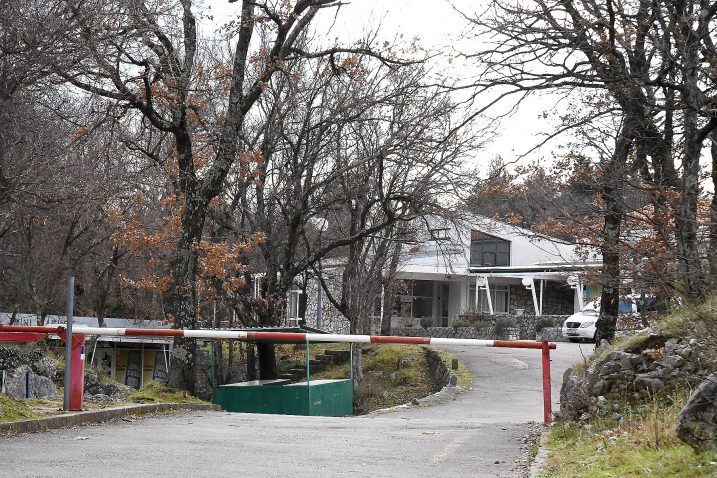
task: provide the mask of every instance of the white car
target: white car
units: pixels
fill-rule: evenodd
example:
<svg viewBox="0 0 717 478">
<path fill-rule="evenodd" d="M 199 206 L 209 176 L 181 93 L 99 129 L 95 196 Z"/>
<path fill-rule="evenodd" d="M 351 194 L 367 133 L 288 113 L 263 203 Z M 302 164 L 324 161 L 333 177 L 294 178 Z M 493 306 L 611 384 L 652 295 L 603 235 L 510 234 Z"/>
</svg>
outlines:
<svg viewBox="0 0 717 478">
<path fill-rule="evenodd" d="M 567 318 L 562 327 L 562 335 L 572 342 L 576 342 L 582 340 L 586 340 L 595 341 L 596 325 L 599 315 L 599 309 L 596 309 L 594 304 L 589 304 L 579 312 Z"/>
</svg>

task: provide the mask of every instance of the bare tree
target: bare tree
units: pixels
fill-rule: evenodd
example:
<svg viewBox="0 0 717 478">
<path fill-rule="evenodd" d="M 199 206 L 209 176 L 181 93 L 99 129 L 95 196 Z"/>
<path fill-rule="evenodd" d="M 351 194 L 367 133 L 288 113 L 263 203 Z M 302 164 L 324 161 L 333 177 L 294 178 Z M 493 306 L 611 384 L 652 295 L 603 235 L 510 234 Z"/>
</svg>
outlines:
<svg viewBox="0 0 717 478">
<path fill-rule="evenodd" d="M 71 71 L 57 70 L 65 81 L 91 94 L 108 114 L 171 144 L 171 155 L 160 157 L 146 135 L 144 144 L 136 143 L 136 147 L 158 162 L 171 162 L 175 193 L 180 203 L 180 224 L 172 266 L 172 283 L 167 295 L 170 315 L 176 327 L 194 327 L 197 323 L 198 292 L 197 288 L 198 246 L 202 240 L 211 201 L 222 193 L 228 175 L 240 157 L 250 161 L 251 151 L 246 149 L 241 135 L 272 77 L 281 71 L 285 62 L 295 58 L 311 59 L 337 55 L 344 51 L 360 54 L 374 54 L 367 45 L 345 48 L 335 46 L 310 50 L 300 43 L 309 26 L 321 10 L 340 5 L 337 0 L 303 0 L 276 4 L 246 0 L 242 2 L 240 18 L 226 30 L 233 43 L 228 64 L 217 60 L 199 36 L 194 6 L 190 0 L 182 0 L 177 5 L 158 1 L 130 1 L 104 2 L 87 8 L 83 3 L 71 3 L 71 14 L 81 22 L 76 32 L 83 46 Z M 170 383 L 193 390 L 195 371 L 195 346 L 193 341 L 178 341 Z M 256 50 L 255 33 L 261 39 Z"/>
<path fill-rule="evenodd" d="M 515 5 L 493 0 L 485 15 L 469 16 L 478 31 L 490 36 L 490 47 L 473 55 L 483 66 L 483 72 L 474 84 L 480 94 L 490 91 L 500 91 L 500 98 L 519 98 L 536 91 L 560 91 L 568 95 L 578 91 L 606 92 L 608 100 L 597 116 L 559 127 L 551 136 L 602 116 L 617 116 L 622 125 L 612 158 L 606 166 L 615 169 L 615 173 L 605 177 L 618 179 L 632 150 L 634 154 L 634 165 L 654 198 L 655 214 L 671 216 L 681 284 L 686 297 L 699 298 L 705 294 L 705 283 L 698 244 L 697 206 L 699 195 L 699 157 L 703 142 L 714 128 L 712 86 L 701 78 L 709 78 L 709 64 L 714 55 L 709 33 L 716 7 L 708 2 L 596 2 L 591 0 L 537 1 Z M 606 247 L 615 247 L 620 223 L 620 188 L 612 179 L 604 185 L 603 198 L 613 202 L 606 207 L 604 235 Z M 617 313 L 612 287 L 605 287 L 602 324 L 613 323 Z M 619 269 L 615 252 L 606 252 L 604 275 L 615 274 Z"/>
<path fill-rule="evenodd" d="M 261 232 L 267 240 L 257 246 L 254 269 L 263 272 L 261 298 L 253 301 L 248 294 L 231 295 L 225 300 L 233 301 L 243 318 L 257 317 L 260 324 L 278 324 L 282 316 L 284 299 L 297 278 L 312 270 L 320 276 L 323 262 L 349 257 L 350 266 L 344 271 L 346 289 L 371 283 L 374 289 L 361 296 L 345 293 L 345 299 L 328 297 L 345 303 L 338 308 L 352 318 L 352 331 L 367 315 L 367 304 L 375 302 L 375 282 L 364 282 L 358 267 L 367 266 L 373 277 L 380 277 L 381 263 L 370 266 L 362 260 L 374 258 L 378 241 L 387 236 L 400 224 L 437 207 L 438 190 L 448 196 L 451 190 L 460 187 L 458 169 L 459 156 L 467 146 L 467 141 L 450 128 L 450 104 L 445 96 L 422 85 L 425 72 L 419 65 L 388 66 L 380 60 L 348 53 L 311 64 L 296 61 L 285 63 L 283 72 L 268 83 L 265 96 L 259 102 L 259 117 L 251 117 L 245 140 L 258 160 L 253 174 L 240 174 L 227 191 L 229 207 L 226 215 L 227 229 Z M 262 374 L 272 372 L 273 355 L 270 346 L 263 345 L 259 347 Z M 386 251 L 387 243 L 378 248 Z"/>
</svg>

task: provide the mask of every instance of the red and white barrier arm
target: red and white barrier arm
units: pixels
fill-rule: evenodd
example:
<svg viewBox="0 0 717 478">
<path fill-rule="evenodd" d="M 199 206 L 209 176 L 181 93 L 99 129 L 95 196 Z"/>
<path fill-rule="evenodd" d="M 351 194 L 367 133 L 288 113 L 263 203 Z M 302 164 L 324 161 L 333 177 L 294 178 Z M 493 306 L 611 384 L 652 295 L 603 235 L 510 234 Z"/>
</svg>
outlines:
<svg viewBox="0 0 717 478">
<path fill-rule="evenodd" d="M 302 343 L 308 342 L 355 343 L 376 343 L 430 345 L 449 345 L 543 349 L 543 343 L 534 341 L 520 341 L 440 338 L 392 336 L 352 335 L 304 333 L 290 333 L 267 331 L 198 330 L 171 329 L 126 328 L 86 327 L 78 324 L 73 327 L 73 333 L 96 336 L 150 336 L 181 337 L 205 339 L 265 340 Z M 65 328 L 61 325 L 51 326 L 9 326 L 0 324 L 0 332 L 19 332 L 54 333 Z M 549 349 L 556 349 L 555 343 L 549 343 Z"/>
</svg>

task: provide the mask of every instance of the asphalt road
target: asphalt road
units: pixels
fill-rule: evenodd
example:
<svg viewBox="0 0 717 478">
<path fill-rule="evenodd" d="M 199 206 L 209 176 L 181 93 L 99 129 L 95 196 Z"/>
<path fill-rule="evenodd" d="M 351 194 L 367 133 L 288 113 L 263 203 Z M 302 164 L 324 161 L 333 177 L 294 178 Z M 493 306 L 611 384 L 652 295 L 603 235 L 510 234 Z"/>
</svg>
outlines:
<svg viewBox="0 0 717 478">
<path fill-rule="evenodd" d="M 324 477 L 344 476 L 401 477 L 507 477 L 523 475 L 529 446 L 524 443 L 525 437 L 540 430 L 542 418 L 542 397 L 540 351 L 534 350 L 456 347 L 448 350 L 458 353 L 473 371 L 474 379 L 471 389 L 454 396 L 448 394 L 431 406 L 417 406 L 393 412 L 346 418 L 235 414 L 223 412 L 194 412 L 143 418 L 98 425 L 0 439 L 0 476 L 252 476 L 284 477 L 301 476 Z M 560 380 L 566 367 L 582 359 L 580 348 L 577 344 L 558 344 L 558 351 L 552 351 L 553 399 L 557 402 Z M 589 354 L 593 345 L 583 345 L 584 354 Z"/>
</svg>

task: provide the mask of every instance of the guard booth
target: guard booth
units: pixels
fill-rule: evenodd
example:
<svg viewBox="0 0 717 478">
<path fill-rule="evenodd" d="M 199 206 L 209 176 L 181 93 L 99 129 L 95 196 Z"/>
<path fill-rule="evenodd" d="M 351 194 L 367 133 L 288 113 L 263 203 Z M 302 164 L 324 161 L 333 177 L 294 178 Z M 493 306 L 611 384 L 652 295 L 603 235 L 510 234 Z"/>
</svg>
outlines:
<svg viewBox="0 0 717 478">
<path fill-rule="evenodd" d="M 311 363 L 309 353 L 309 345 L 307 341 L 305 358 L 306 382 L 293 382 L 289 379 L 258 380 L 215 386 L 212 401 L 226 411 L 233 412 L 314 416 L 351 416 L 353 412 L 353 381 L 351 376 L 346 379 L 333 379 L 311 380 Z M 287 333 L 306 332 L 323 334 L 323 331 L 304 326 L 297 327 L 282 327 L 241 330 Z M 271 342 L 278 343 L 296 344 L 296 342 L 278 339 Z M 349 357 L 349 373 L 352 374 L 352 356 Z"/>
</svg>

